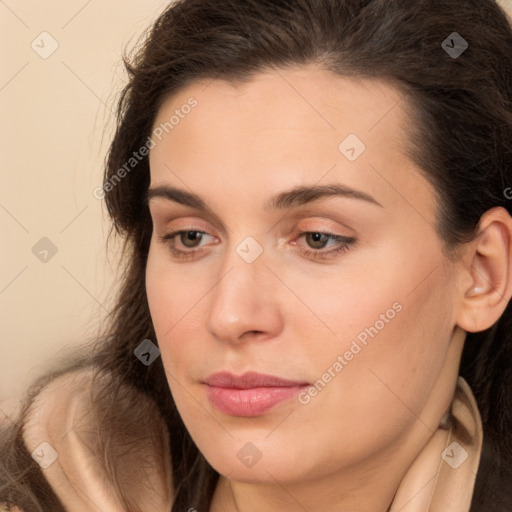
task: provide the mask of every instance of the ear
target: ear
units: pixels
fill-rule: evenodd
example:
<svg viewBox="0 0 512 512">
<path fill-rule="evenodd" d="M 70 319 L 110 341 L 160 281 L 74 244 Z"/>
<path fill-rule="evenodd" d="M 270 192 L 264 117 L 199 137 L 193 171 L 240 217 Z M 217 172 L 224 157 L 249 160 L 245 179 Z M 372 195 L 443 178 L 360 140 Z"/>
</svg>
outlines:
<svg viewBox="0 0 512 512">
<path fill-rule="evenodd" d="M 463 258 L 465 263 L 461 283 L 461 301 L 457 319 L 457 324 L 467 332 L 480 332 L 492 326 L 502 315 L 512 295 L 512 218 L 504 207 L 495 207 L 485 212 L 482 216 L 479 223 L 478 235 L 474 241 L 468 244 L 469 248 Z"/>
</svg>

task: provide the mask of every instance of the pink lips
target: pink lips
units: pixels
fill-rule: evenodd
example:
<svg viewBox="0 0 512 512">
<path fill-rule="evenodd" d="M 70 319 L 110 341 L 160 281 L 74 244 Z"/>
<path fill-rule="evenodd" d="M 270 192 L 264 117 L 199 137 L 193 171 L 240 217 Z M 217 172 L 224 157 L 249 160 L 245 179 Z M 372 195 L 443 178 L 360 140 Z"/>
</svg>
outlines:
<svg viewBox="0 0 512 512">
<path fill-rule="evenodd" d="M 236 376 L 228 372 L 220 372 L 212 375 L 203 381 L 207 386 L 207 395 L 211 403 L 218 409 L 228 415 L 248 417 L 261 415 L 281 402 L 297 395 L 301 390 L 309 385 L 308 383 L 288 380 L 271 375 L 260 374 L 253 372 L 248 372 L 240 376 Z"/>
</svg>

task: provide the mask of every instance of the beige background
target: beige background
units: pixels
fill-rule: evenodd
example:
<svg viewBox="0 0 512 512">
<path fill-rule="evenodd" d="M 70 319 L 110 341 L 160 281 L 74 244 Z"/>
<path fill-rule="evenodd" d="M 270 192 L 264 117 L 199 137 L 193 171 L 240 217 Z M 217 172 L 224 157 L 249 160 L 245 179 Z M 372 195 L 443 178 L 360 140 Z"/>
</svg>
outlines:
<svg viewBox="0 0 512 512">
<path fill-rule="evenodd" d="M 2 65 L 0 71 L 0 110 L 1 120 L 0 147 L 2 178 L 0 193 L 0 228 L 2 236 L 0 267 L 0 326 L 1 330 L 0 381 L 0 412 L 11 410 L 31 380 L 58 364 L 59 359 L 95 335 L 110 306 L 109 296 L 114 282 L 115 253 L 108 260 L 105 248 L 108 226 L 102 201 L 93 196 L 93 189 L 101 184 L 102 161 L 111 132 L 111 110 L 123 79 L 120 57 L 124 47 L 138 36 L 158 13 L 168 4 L 168 0 L 58 0 L 41 2 L 21 0 L 0 0 L 0 37 L 2 52 Z M 32 248 L 44 237 L 48 237 L 58 251 L 44 263 L 44 245 L 33 255 Z M 503 4 L 512 12 L 512 0 L 502 0 Z M 53 54 L 47 54 L 58 44 Z"/>
<path fill-rule="evenodd" d="M 109 262 L 106 256 L 105 244 L 108 227 L 104 203 L 93 196 L 93 189 L 101 184 L 102 163 L 112 126 L 112 108 L 124 76 L 120 56 L 124 47 L 139 36 L 155 16 L 168 4 L 168 0 L 48 0 L 44 2 L 21 0 L 0 0 L 0 35 L 2 59 L 0 70 L 0 153 L 1 157 L 0 222 L 2 245 L 0 260 L 0 327 L 1 331 L 0 380 L 0 409 L 7 410 L 34 378 L 58 363 L 59 358 L 97 333 L 99 323 L 108 310 L 115 256 L 111 253 Z M 49 238 L 59 251 L 44 264 L 32 252 L 32 247 L 43 237 Z M 58 44 L 57 50 L 45 59 L 32 49 L 31 44 L 45 56 L 55 43 L 41 32 L 47 32 Z"/>
</svg>

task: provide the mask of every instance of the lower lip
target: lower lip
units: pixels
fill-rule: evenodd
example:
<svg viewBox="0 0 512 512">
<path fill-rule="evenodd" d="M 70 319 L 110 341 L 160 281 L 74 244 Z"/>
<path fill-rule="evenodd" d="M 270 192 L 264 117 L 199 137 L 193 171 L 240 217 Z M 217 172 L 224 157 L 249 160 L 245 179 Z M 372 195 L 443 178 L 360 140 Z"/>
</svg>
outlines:
<svg viewBox="0 0 512 512">
<path fill-rule="evenodd" d="M 274 387 L 262 387 L 246 389 L 223 388 L 214 386 L 207 386 L 207 394 L 210 401 L 216 408 L 226 414 L 234 416 L 252 417 L 261 415 L 282 402 L 298 395 L 300 391 L 307 388 L 307 385 L 298 385 L 296 386 Z"/>
</svg>

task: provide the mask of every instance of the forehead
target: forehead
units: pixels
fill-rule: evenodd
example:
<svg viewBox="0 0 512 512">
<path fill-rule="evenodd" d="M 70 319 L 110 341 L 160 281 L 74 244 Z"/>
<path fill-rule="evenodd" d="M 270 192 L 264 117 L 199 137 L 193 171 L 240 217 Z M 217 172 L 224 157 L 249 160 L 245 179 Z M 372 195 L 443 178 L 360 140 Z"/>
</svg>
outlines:
<svg viewBox="0 0 512 512">
<path fill-rule="evenodd" d="M 213 126 L 228 125 L 232 128 L 244 128 L 244 132 L 260 130 L 264 127 L 271 129 L 289 129 L 298 128 L 301 122 L 307 122 L 310 132 L 325 132 L 338 138 L 348 131 L 357 132 L 364 138 L 378 138 L 382 131 L 375 128 L 387 117 L 387 127 L 392 123 L 397 130 L 402 129 L 407 122 L 403 109 L 397 107 L 405 101 L 401 93 L 396 87 L 385 81 L 343 77 L 313 65 L 262 71 L 244 82 L 233 82 L 221 80 L 203 79 L 184 88 L 164 102 L 155 119 L 155 126 L 167 122 L 170 113 L 186 104 L 191 95 L 199 102 L 195 112 L 199 111 L 202 117 L 211 119 Z M 195 122 L 196 114 L 185 123 L 199 133 L 201 121 Z"/>
<path fill-rule="evenodd" d="M 247 195 L 256 195 L 264 182 L 269 193 L 290 185 L 318 182 L 327 175 L 329 180 L 342 182 L 355 188 L 363 188 L 382 202 L 397 203 L 409 194 L 409 201 L 417 202 L 418 191 L 432 203 L 433 194 L 430 186 L 405 155 L 411 124 L 408 100 L 398 88 L 385 81 L 342 77 L 314 65 L 264 71 L 243 84 L 220 80 L 201 80 L 186 87 L 163 103 L 154 122 L 154 129 L 167 125 L 150 154 L 151 186 L 168 183 L 192 185 L 194 189 L 207 195 L 219 190 L 226 196 L 238 197 L 245 193 L 239 186 L 244 185 Z M 424 214 L 430 216 L 434 205 L 425 203 Z M 185 107 L 192 97 L 196 103 L 192 109 Z M 169 120 L 174 114 L 175 122 L 170 126 Z"/>
<path fill-rule="evenodd" d="M 359 150 L 365 145 L 365 151 L 404 155 L 402 148 L 408 123 L 405 106 L 405 99 L 399 90 L 383 81 L 342 77 L 312 65 L 261 72 L 242 84 L 219 80 L 202 80 L 186 87 L 164 102 L 158 112 L 154 124 L 154 130 L 159 127 L 162 139 L 151 153 L 152 160 L 164 152 L 177 164 L 182 163 L 180 156 L 186 156 L 188 160 L 206 153 L 212 158 L 237 161 L 263 159 L 265 151 L 270 151 L 292 164 L 296 161 L 302 162 L 310 154 L 332 160 L 340 156 L 339 146 L 351 133 L 361 141 Z M 192 97 L 197 103 L 193 110 L 187 105 Z"/>
</svg>

